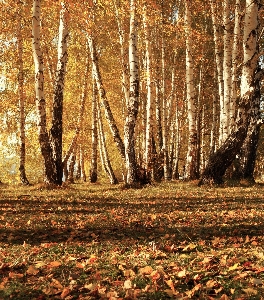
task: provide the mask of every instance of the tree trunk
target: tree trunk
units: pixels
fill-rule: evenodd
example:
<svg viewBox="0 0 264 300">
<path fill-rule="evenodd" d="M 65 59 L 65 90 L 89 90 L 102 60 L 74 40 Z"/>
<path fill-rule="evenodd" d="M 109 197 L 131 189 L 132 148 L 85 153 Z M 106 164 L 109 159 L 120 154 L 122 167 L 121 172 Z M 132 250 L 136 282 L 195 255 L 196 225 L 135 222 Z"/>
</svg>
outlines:
<svg viewBox="0 0 264 300">
<path fill-rule="evenodd" d="M 22 28 L 21 22 L 22 14 L 21 16 L 22 6 L 22 2 L 20 1 L 18 2 L 19 8 L 18 18 L 17 37 L 18 59 L 18 66 L 19 70 L 18 79 L 18 90 L 19 104 L 20 120 L 19 124 L 20 128 L 20 164 L 19 168 L 20 174 L 20 180 L 23 185 L 29 185 L 29 182 L 26 175 L 25 166 L 26 153 L 25 138 L 25 109 L 24 104 L 25 106 L 24 95 L 24 76 L 23 71 L 24 73 L 23 66 L 23 42 L 21 30 Z"/>
<path fill-rule="evenodd" d="M 223 71 L 222 52 L 221 45 L 222 41 L 220 35 L 220 25 L 218 24 L 217 17 L 217 11 L 221 10 L 217 7 L 217 5 L 216 0 L 211 0 L 210 2 L 213 27 L 214 39 L 215 59 L 217 71 L 217 77 L 218 89 L 220 108 L 220 112 L 219 133 L 219 145 L 222 145 L 221 144 L 224 139 L 223 137 L 224 133 L 225 119 L 224 112 L 224 88 Z"/>
<path fill-rule="evenodd" d="M 257 33 L 258 33 L 259 22 L 258 17 L 259 1 L 246 0 L 246 6 L 244 26 L 243 45 L 244 59 L 241 79 L 240 96 L 237 113 L 235 127 L 224 143 L 222 145 L 216 152 L 209 157 L 209 161 L 200 181 L 199 184 L 203 184 L 208 182 L 221 183 L 226 170 L 231 164 L 240 150 L 246 137 L 250 119 L 249 111 L 255 98 L 255 91 L 256 87 L 254 82 L 255 72 L 257 70 L 258 54 L 258 47 L 257 43 L 258 39 Z"/>
<path fill-rule="evenodd" d="M 81 174 L 81 178 L 82 178 L 85 183 L 86 181 L 86 176 L 84 164 L 84 151 L 82 145 L 80 145 L 80 158 Z"/>
<path fill-rule="evenodd" d="M 57 178 L 56 167 L 55 163 L 53 159 L 52 151 L 47 130 L 46 117 L 46 102 L 44 96 L 44 87 L 43 64 L 43 54 L 41 49 L 40 40 L 40 28 L 41 6 L 41 0 L 33 0 L 33 7 L 32 30 L 32 41 L 33 55 L 35 67 L 35 91 L 36 97 L 37 119 L 37 123 L 39 136 L 39 140 L 41 152 L 44 159 L 44 166 L 45 182 L 50 183 L 57 183 Z"/>
<path fill-rule="evenodd" d="M 146 2 L 144 2 L 143 21 L 144 28 L 145 34 L 145 45 L 146 49 L 145 53 L 146 59 L 146 68 L 147 92 L 146 115 L 146 128 L 145 130 L 146 134 L 144 160 L 144 166 L 146 173 L 146 175 L 150 180 L 151 176 L 152 154 L 152 113 L 153 91 L 153 70 L 152 66 L 151 45 L 151 40 L 149 24 L 149 16 L 147 15 L 148 7 Z"/>
<path fill-rule="evenodd" d="M 138 182 L 136 157 L 135 150 L 135 137 L 134 137 L 136 121 L 138 112 L 139 98 L 139 69 L 137 48 L 138 26 L 138 22 L 136 16 L 136 0 L 130 0 L 130 25 L 129 48 L 129 53 L 130 75 L 130 95 L 129 102 L 127 108 L 124 130 L 124 135 L 126 170 L 127 173 L 126 178 L 126 182 L 128 185 L 132 185 Z"/>
<path fill-rule="evenodd" d="M 97 102 L 97 113 L 98 125 L 99 145 L 101 160 L 104 170 L 106 173 L 109 179 L 111 184 L 117 184 L 118 182 L 113 170 L 112 167 L 108 153 L 106 144 L 104 131 L 102 119 L 101 114 L 101 109 L 100 109 L 98 101 Z"/>
<path fill-rule="evenodd" d="M 63 166 L 66 165 L 72 153 L 74 148 L 76 147 L 82 126 L 83 121 L 84 117 L 85 105 L 87 97 L 88 83 L 89 74 L 90 68 L 88 56 L 87 55 L 86 66 L 85 65 L 84 79 L 80 105 L 79 114 L 75 130 L 75 134 L 74 135 L 63 159 Z"/>
<path fill-rule="evenodd" d="M 97 172 L 98 174 L 97 166 L 98 166 L 97 162 L 98 154 L 97 156 L 98 143 L 98 139 L 97 120 L 97 103 L 98 93 L 95 81 L 94 79 L 93 85 L 93 89 L 92 108 L 92 149 L 91 158 L 90 177 L 90 181 L 91 183 L 95 183 L 97 180 Z"/>
<path fill-rule="evenodd" d="M 106 119 L 110 128 L 112 135 L 122 158 L 125 160 L 125 148 L 124 144 L 122 140 L 118 129 L 114 118 L 109 104 L 103 84 L 99 68 L 98 59 L 96 51 L 95 43 L 92 34 L 88 31 L 87 35 L 90 52 L 92 63 L 93 75 L 96 81 L 98 92 L 99 90 L 100 99 L 103 105 L 104 106 Z"/>
<path fill-rule="evenodd" d="M 196 109 L 194 83 L 194 68 L 192 44 L 191 27 L 191 12 L 190 1 L 188 0 L 185 5 L 185 15 L 186 37 L 186 92 L 188 111 L 188 127 L 189 131 L 188 144 L 188 148 L 186 161 L 185 178 L 189 180 L 193 180 L 198 178 L 197 169 L 197 138 L 196 115 Z"/>
<path fill-rule="evenodd" d="M 63 171 L 62 154 L 62 144 L 63 122 L 62 118 L 63 112 L 63 103 L 64 83 L 66 71 L 67 57 L 68 57 L 67 50 L 67 46 L 68 30 L 67 26 L 68 18 L 68 13 L 64 3 L 61 3 L 60 20 L 59 32 L 58 49 L 58 58 L 57 69 L 55 77 L 55 82 L 53 103 L 52 126 L 50 130 L 50 140 L 53 151 L 53 158 L 55 163 L 56 169 L 56 183 L 60 185 L 62 184 Z"/>
<path fill-rule="evenodd" d="M 244 142 L 240 152 L 238 156 L 238 167 L 236 176 L 240 179 L 245 179 L 251 182 L 255 182 L 254 177 L 254 171 L 256 159 L 258 142 L 259 140 L 260 127 L 262 123 L 259 121 L 261 120 L 260 115 L 260 101 L 261 97 L 260 86 L 260 82 L 259 78 L 256 78 L 255 83 L 255 88 L 250 115 L 250 121 L 248 129 L 247 135 Z"/>
</svg>

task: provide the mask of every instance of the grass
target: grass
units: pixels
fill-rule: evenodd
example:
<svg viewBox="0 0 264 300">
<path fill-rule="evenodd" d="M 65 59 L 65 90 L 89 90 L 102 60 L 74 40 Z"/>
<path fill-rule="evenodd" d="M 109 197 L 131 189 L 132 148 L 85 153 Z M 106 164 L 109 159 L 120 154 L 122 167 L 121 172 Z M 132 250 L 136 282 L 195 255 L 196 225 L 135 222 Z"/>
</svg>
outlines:
<svg viewBox="0 0 264 300">
<path fill-rule="evenodd" d="M 0 193 L 0 299 L 171 299 L 264 299 L 264 221 L 264 190 L 261 184 L 249 187 L 198 187 L 193 183 L 170 182 L 135 190 L 104 184 L 74 184 L 65 188 L 49 190 L 42 186 L 17 187 L 1 186 Z"/>
</svg>

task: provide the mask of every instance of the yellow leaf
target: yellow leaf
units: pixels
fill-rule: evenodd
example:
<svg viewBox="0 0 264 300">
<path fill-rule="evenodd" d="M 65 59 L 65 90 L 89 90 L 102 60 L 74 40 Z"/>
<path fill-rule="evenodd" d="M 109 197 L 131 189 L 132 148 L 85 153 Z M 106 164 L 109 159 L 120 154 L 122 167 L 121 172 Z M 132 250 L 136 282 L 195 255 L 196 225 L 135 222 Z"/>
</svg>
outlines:
<svg viewBox="0 0 264 300">
<path fill-rule="evenodd" d="M 125 281 L 124 284 L 124 288 L 127 289 L 131 289 L 132 287 L 132 283 L 129 279 Z"/>
<path fill-rule="evenodd" d="M 181 278 L 184 277 L 186 277 L 186 270 L 185 269 L 183 270 L 179 272 L 178 272 L 177 276 Z"/>
<path fill-rule="evenodd" d="M 188 245 L 182 250 L 185 251 L 190 251 L 196 248 L 196 245 L 192 243 Z"/>
<path fill-rule="evenodd" d="M 253 295 L 257 295 L 258 293 L 258 291 L 254 289 L 250 288 L 246 288 L 248 289 L 242 289 L 242 291 L 244 291 L 248 296 Z"/>
<path fill-rule="evenodd" d="M 208 282 L 207 280 L 206 286 L 209 290 L 210 289 L 218 285 L 217 281 L 213 280 L 209 280 Z"/>
<path fill-rule="evenodd" d="M 46 263 L 42 261 L 38 261 L 40 262 L 36 262 L 35 267 L 36 268 L 38 269 L 46 265 Z"/>
<path fill-rule="evenodd" d="M 238 263 L 236 264 L 232 265 L 234 266 L 229 267 L 229 271 L 233 271 L 237 269 L 239 264 Z"/>
</svg>

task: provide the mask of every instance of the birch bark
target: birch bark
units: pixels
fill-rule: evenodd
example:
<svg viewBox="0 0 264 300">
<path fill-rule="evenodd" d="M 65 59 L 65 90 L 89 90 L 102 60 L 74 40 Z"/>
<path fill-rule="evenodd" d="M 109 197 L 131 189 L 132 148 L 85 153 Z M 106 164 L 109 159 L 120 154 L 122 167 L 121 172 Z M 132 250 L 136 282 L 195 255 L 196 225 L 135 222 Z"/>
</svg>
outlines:
<svg viewBox="0 0 264 300">
<path fill-rule="evenodd" d="M 56 166 L 57 182 L 60 186 L 62 183 L 63 172 L 62 153 L 62 145 L 63 123 L 62 117 L 63 115 L 63 104 L 64 84 L 66 71 L 66 67 L 68 55 L 67 50 L 68 26 L 68 19 L 69 17 L 67 9 L 64 3 L 65 2 L 61 2 L 60 21 L 59 29 L 58 50 L 58 60 L 56 73 L 55 77 L 54 92 L 53 104 L 52 125 L 50 131 L 50 140 L 53 151 L 53 158 Z"/>
<path fill-rule="evenodd" d="M 98 101 L 97 102 L 97 108 L 96 106 L 98 124 L 97 129 L 98 127 L 98 132 L 99 140 L 98 138 L 99 144 L 99 145 L 101 160 L 104 170 L 106 173 L 109 179 L 111 184 L 116 184 L 119 182 L 118 181 L 115 175 L 112 167 L 107 149 L 103 124 L 102 120 L 101 111 Z"/>
<path fill-rule="evenodd" d="M 257 67 L 258 60 L 259 54 L 258 56 L 257 34 L 259 26 L 258 12 L 260 5 L 260 1 L 246 0 L 246 4 L 243 39 L 243 50 L 244 58 L 241 79 L 240 96 L 236 118 L 235 128 L 223 144 L 214 154 L 209 157 L 209 161 L 200 181 L 200 185 L 207 182 L 221 183 L 226 170 L 231 164 L 239 152 L 246 137 L 250 118 L 250 108 L 252 105 L 253 100 L 255 96 L 255 88 L 254 78 Z"/>
<path fill-rule="evenodd" d="M 32 44 L 33 54 L 35 69 L 35 91 L 37 114 L 37 122 L 39 137 L 39 141 L 42 155 L 44 159 L 44 169 L 45 181 L 48 183 L 57 183 L 56 165 L 53 159 L 52 153 L 52 149 L 49 140 L 49 136 L 47 131 L 46 116 L 46 102 L 44 96 L 44 87 L 43 64 L 43 55 L 40 42 L 41 38 L 40 31 L 41 5 L 41 0 L 33 0 L 33 6 L 32 29 Z"/>
<path fill-rule="evenodd" d="M 127 112 L 125 121 L 124 132 L 125 155 L 126 165 L 126 182 L 128 185 L 132 185 L 138 181 L 137 174 L 137 166 L 135 150 L 135 137 L 134 137 L 136 121 L 138 112 L 139 98 L 139 68 L 137 48 L 138 28 L 138 23 L 136 13 L 136 0 L 130 0 L 130 24 L 129 47 L 129 54 L 130 76 L 130 93 L 129 102 L 127 106 Z"/>
<path fill-rule="evenodd" d="M 188 127 L 189 131 L 187 156 L 186 161 L 185 178 L 189 180 L 197 179 L 198 176 L 197 171 L 197 139 L 196 116 L 196 104 L 195 99 L 194 78 L 194 74 L 193 51 L 192 47 L 191 24 L 191 0 L 186 0 L 185 5 L 185 15 L 186 37 L 186 93 L 188 112 Z"/>
<path fill-rule="evenodd" d="M 107 98 L 106 92 L 103 85 L 102 78 L 100 72 L 97 53 L 96 52 L 95 43 L 92 35 L 91 32 L 87 32 L 88 44 L 89 46 L 92 63 L 93 75 L 96 81 L 97 88 L 99 92 L 100 98 L 100 99 L 105 110 L 105 116 L 107 121 L 113 137 L 118 149 L 121 156 L 125 161 L 125 155 L 125 148 L 124 144 L 122 140 L 118 129 L 113 115 Z"/>
<path fill-rule="evenodd" d="M 149 24 L 149 18 L 147 14 L 148 8 L 147 4 L 148 3 L 144 2 L 143 13 L 143 22 L 145 37 L 145 44 L 146 68 L 147 94 L 146 113 L 145 146 L 144 160 L 144 164 L 147 176 L 147 177 L 151 178 L 151 169 L 152 159 L 151 155 L 152 151 L 151 147 L 152 145 L 152 113 L 153 91 L 153 69 L 152 65 L 151 44 L 151 38 Z"/>
<path fill-rule="evenodd" d="M 214 45 L 215 59 L 217 71 L 217 77 L 218 89 L 220 108 L 220 112 L 219 133 L 219 145 L 221 145 L 223 140 L 225 139 L 223 137 L 224 133 L 225 121 L 224 110 L 224 89 L 223 68 L 223 64 L 222 53 L 221 44 L 220 27 L 217 20 L 217 12 L 218 8 L 217 5 L 216 0 L 211 0 L 210 2 L 212 18 L 213 27 L 214 39 Z"/>
<path fill-rule="evenodd" d="M 18 76 L 18 90 L 19 104 L 20 120 L 19 124 L 20 134 L 20 164 L 19 168 L 20 174 L 20 180 L 23 185 L 29 185 L 29 182 L 26 175 L 25 167 L 26 155 L 25 132 L 25 105 L 24 88 L 24 84 L 23 49 L 23 44 L 22 31 L 21 33 L 22 27 L 21 21 L 22 17 L 22 2 L 19 0 L 18 3 L 19 10 L 18 14 L 17 37 L 18 60 L 18 67 L 19 71 Z"/>
<path fill-rule="evenodd" d="M 90 182 L 94 184 L 97 180 L 97 176 L 98 170 L 97 171 L 98 162 L 97 164 L 98 150 L 97 152 L 98 146 L 98 133 L 97 110 L 98 92 L 95 81 L 94 79 L 93 86 L 92 106 L 92 149 L 91 158 L 90 177 Z"/>
</svg>

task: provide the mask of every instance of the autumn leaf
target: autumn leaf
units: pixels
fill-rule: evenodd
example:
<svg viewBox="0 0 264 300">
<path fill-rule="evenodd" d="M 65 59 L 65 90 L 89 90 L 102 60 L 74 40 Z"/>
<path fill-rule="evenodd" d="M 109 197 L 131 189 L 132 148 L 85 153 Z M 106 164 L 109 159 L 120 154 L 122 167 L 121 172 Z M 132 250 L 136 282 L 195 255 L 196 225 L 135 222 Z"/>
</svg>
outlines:
<svg viewBox="0 0 264 300">
<path fill-rule="evenodd" d="M 258 291 L 252 288 L 245 288 L 247 289 L 242 289 L 242 291 L 246 293 L 248 296 L 257 295 L 258 293 Z"/>
<path fill-rule="evenodd" d="M 37 266 L 30 265 L 26 272 L 28 275 L 37 275 L 39 273 L 39 269 L 37 268 L 35 267 Z"/>
<path fill-rule="evenodd" d="M 67 288 L 64 288 L 60 296 L 62 298 L 60 299 L 64 299 L 71 293 L 71 289 L 66 287 Z"/>
<path fill-rule="evenodd" d="M 144 275 L 149 275 L 153 272 L 153 268 L 150 266 L 146 266 L 144 267 L 139 269 L 139 274 Z"/>
<path fill-rule="evenodd" d="M 177 273 L 177 277 L 181 278 L 186 277 L 186 270 L 185 269 Z"/>
<path fill-rule="evenodd" d="M 57 261 L 53 261 L 49 263 L 49 267 L 54 268 L 60 267 L 61 266 L 61 262 Z"/>
<path fill-rule="evenodd" d="M 131 280 L 127 279 L 124 283 L 124 288 L 127 289 L 131 289 L 132 288 L 132 284 Z"/>
<path fill-rule="evenodd" d="M 228 271 L 229 269 L 229 271 L 233 271 L 237 269 L 239 265 L 238 263 L 234 264 L 233 266 L 229 267 Z"/>
</svg>

